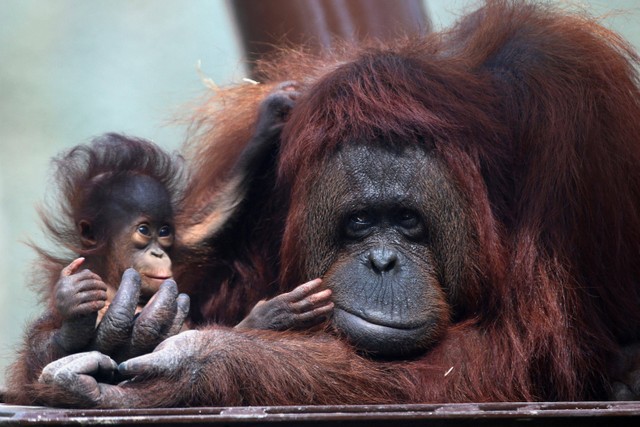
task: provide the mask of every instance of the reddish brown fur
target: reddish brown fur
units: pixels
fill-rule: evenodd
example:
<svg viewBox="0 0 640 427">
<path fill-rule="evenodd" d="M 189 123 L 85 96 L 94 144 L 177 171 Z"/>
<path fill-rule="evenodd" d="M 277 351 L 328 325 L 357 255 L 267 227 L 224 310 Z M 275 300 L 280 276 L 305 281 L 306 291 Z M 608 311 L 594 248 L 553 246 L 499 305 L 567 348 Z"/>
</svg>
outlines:
<svg viewBox="0 0 640 427">
<path fill-rule="evenodd" d="M 277 260 L 278 239 L 267 240 L 279 219 L 274 217 L 277 204 L 269 200 L 274 178 L 269 176 L 260 176 L 262 184 L 247 195 L 248 202 L 243 210 L 250 213 L 248 219 L 234 222 L 232 236 L 224 232 L 218 234 L 213 245 L 206 245 L 181 251 L 181 263 L 173 270 L 182 291 L 190 295 L 192 308 L 190 316 L 195 323 L 217 323 L 230 326 L 238 323 L 259 300 L 278 294 L 275 271 L 272 266 Z M 187 229 L 199 221 L 203 207 L 209 206 L 211 200 L 216 198 L 228 178 L 228 171 L 237 160 L 246 142 L 250 140 L 255 128 L 259 103 L 274 88 L 273 84 L 247 85 L 226 90 L 217 90 L 207 103 L 197 111 L 194 122 L 196 136 L 186 147 L 187 157 L 191 159 L 191 167 L 194 171 L 181 211 L 178 216 L 178 245 L 180 242 L 180 231 Z M 264 285 L 255 286 L 256 282 Z"/>
<path fill-rule="evenodd" d="M 402 144 L 430 143 L 449 166 L 470 205 L 482 250 L 472 261 L 477 277 L 466 285 L 468 318 L 451 327 L 445 338 L 432 351 L 413 361 L 387 363 L 363 360 L 344 345 L 331 340 L 321 358 L 297 367 L 303 377 L 317 364 L 330 373 L 338 370 L 331 357 L 353 359 L 352 367 L 339 366 L 341 380 L 370 375 L 377 388 L 365 389 L 373 395 L 391 384 L 378 370 L 390 369 L 413 385 L 397 402 L 563 399 L 604 398 L 608 383 L 607 363 L 617 347 L 637 340 L 640 323 L 640 135 L 640 96 L 636 71 L 638 57 L 622 39 L 586 17 L 561 13 L 547 6 L 513 1 L 489 1 L 486 8 L 468 17 L 451 31 L 380 47 L 344 50 L 333 57 L 314 58 L 289 52 L 277 63 L 262 68 L 274 81 L 296 79 L 309 91 L 300 99 L 284 131 L 278 175 L 279 200 L 259 209 L 254 223 L 247 225 L 246 240 L 234 244 L 230 263 L 202 269 L 200 275 L 217 270 L 221 288 L 192 287 L 202 294 L 202 318 L 225 319 L 220 308 L 205 301 L 250 301 L 272 291 L 272 281 L 279 275 L 283 290 L 305 280 L 300 236 L 308 236 L 302 213 L 308 208 L 307 190 L 316 178 L 317 166 L 342 144 L 384 137 Z M 216 117 L 230 118 L 220 130 L 206 133 L 195 179 L 201 184 L 220 181 L 211 167 L 214 149 L 226 154 L 239 150 L 230 146 L 246 140 L 250 130 L 239 128 L 255 115 L 259 88 L 238 89 Z M 390 400 L 382 396 L 360 399 L 343 397 L 351 388 L 349 381 L 334 391 L 317 384 L 319 396 L 307 399 L 291 395 L 286 387 L 254 402 L 221 395 L 219 403 L 359 403 Z M 307 342 L 311 352 L 322 337 L 291 337 L 291 342 Z M 263 364 L 262 380 L 277 373 L 283 366 Z M 298 358 L 297 353 L 288 354 L 279 341 L 274 348 L 287 362 Z M 206 193 L 203 187 L 196 188 L 192 201 Z M 280 260 L 273 256 L 280 247 Z"/>
</svg>

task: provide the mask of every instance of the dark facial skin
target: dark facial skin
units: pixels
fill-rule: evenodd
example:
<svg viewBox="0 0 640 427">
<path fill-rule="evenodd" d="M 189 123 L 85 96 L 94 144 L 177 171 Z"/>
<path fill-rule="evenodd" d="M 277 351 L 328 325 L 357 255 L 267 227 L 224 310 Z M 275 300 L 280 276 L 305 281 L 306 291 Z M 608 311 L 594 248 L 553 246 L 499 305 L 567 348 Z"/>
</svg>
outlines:
<svg viewBox="0 0 640 427">
<path fill-rule="evenodd" d="M 321 175 L 332 179 L 318 182 L 310 197 L 316 207 L 308 216 L 309 230 L 326 229 L 324 237 L 314 233 L 308 237 L 315 242 L 323 242 L 307 255 L 307 270 L 312 275 L 322 276 L 328 288 L 333 291 L 335 305 L 333 321 L 334 327 L 360 349 L 380 355 L 390 357 L 423 351 L 436 341 L 450 321 L 451 309 L 449 302 L 461 285 L 465 253 L 472 247 L 472 237 L 468 235 L 463 203 L 441 164 L 433 155 L 416 148 L 397 151 L 386 147 L 346 146 L 327 162 Z"/>
</svg>

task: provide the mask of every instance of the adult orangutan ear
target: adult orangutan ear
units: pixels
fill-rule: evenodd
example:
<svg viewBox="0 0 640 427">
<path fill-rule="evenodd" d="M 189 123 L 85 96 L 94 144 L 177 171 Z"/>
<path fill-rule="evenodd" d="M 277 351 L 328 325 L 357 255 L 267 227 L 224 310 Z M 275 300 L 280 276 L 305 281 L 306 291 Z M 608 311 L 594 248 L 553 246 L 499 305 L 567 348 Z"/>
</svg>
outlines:
<svg viewBox="0 0 640 427">
<path fill-rule="evenodd" d="M 97 244 L 97 239 L 93 228 L 90 222 L 86 220 L 80 220 L 77 225 L 80 236 L 80 240 L 83 247 L 88 248 L 94 248 Z"/>
</svg>

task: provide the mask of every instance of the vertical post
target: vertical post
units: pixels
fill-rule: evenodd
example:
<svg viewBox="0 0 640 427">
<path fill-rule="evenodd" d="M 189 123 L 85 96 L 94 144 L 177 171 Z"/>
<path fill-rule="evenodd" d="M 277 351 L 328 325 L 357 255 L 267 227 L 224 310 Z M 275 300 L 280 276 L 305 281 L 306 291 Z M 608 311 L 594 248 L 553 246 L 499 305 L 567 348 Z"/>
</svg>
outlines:
<svg viewBox="0 0 640 427">
<path fill-rule="evenodd" d="M 230 0 L 231 9 L 235 15 L 242 42 L 249 64 L 251 77 L 258 78 L 252 67 L 256 60 L 263 58 L 281 46 L 303 46 L 315 53 L 331 47 L 336 40 L 344 40 L 353 42 L 371 39 L 386 40 L 395 37 L 430 32 L 431 26 L 422 0 Z"/>
</svg>

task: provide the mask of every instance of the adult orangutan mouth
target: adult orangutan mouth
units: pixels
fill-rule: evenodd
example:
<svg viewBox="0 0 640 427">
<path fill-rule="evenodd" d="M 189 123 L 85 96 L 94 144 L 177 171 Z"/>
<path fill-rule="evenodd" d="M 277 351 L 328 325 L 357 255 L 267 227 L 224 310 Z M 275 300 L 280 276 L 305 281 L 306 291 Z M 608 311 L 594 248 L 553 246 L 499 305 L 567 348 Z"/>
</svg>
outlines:
<svg viewBox="0 0 640 427">
<path fill-rule="evenodd" d="M 362 329 L 375 329 L 380 331 L 378 332 L 386 332 L 388 333 L 402 331 L 413 333 L 428 326 L 429 321 L 418 325 L 399 325 L 385 324 L 365 317 L 336 306 L 334 309 L 334 316 L 346 323 Z"/>
<path fill-rule="evenodd" d="M 430 342 L 434 329 L 434 323 L 429 321 L 419 326 L 391 326 L 375 323 L 360 316 L 349 312 L 341 308 L 334 308 L 333 323 L 338 332 L 342 334 L 359 349 L 385 357 L 395 357 L 405 354 L 411 354 L 425 350 L 425 343 Z"/>
</svg>

